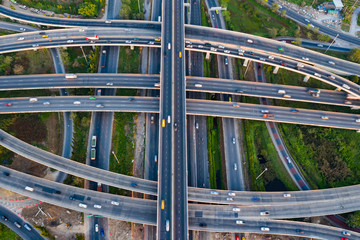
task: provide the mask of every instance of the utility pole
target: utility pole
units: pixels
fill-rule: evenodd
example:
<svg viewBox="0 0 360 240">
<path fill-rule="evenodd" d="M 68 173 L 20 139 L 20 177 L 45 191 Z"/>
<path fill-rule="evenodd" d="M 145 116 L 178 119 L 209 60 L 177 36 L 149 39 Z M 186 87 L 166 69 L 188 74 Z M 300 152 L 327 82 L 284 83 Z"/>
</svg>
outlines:
<svg viewBox="0 0 360 240">
<path fill-rule="evenodd" d="M 262 173 L 260 173 L 258 177 L 257 176 L 256 180 L 264 174 L 264 173 L 269 169 L 265 168 Z"/>
<path fill-rule="evenodd" d="M 112 151 L 112 153 L 117 161 L 118 163 L 119 164 L 120 164 L 118 159 L 117 156 L 116 156 L 114 151 Z"/>
<path fill-rule="evenodd" d="M 335 41 L 336 39 L 339 35 L 338 33 L 331 43 L 327 49 L 326 49 L 325 53 L 328 51 L 331 46 Z"/>
</svg>

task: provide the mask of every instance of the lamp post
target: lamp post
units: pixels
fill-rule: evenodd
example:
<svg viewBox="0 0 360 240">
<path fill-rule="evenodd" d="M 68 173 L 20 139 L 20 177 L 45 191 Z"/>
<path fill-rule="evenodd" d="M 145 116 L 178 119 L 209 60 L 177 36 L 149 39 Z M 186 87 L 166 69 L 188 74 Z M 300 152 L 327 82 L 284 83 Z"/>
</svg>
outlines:
<svg viewBox="0 0 360 240">
<path fill-rule="evenodd" d="M 264 174 L 268 169 L 266 168 L 257 176 L 256 180 Z"/>
</svg>

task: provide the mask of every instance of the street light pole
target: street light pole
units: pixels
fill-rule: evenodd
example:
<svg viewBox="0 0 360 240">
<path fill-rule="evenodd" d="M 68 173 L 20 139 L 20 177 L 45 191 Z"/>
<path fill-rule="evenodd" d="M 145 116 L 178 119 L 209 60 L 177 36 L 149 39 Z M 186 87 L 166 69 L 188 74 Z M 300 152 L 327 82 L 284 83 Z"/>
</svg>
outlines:
<svg viewBox="0 0 360 240">
<path fill-rule="evenodd" d="M 120 164 L 118 159 L 117 156 L 116 156 L 114 151 L 112 151 L 112 153 L 117 161 L 118 163 L 119 164 Z"/>
<path fill-rule="evenodd" d="M 331 43 L 327 49 L 326 49 L 325 53 L 328 51 L 331 46 L 335 41 L 336 39 L 339 35 L 338 33 Z"/>
<path fill-rule="evenodd" d="M 262 173 L 260 173 L 258 177 L 257 176 L 256 180 L 265 173 L 265 172 L 269 169 L 265 168 Z"/>
</svg>

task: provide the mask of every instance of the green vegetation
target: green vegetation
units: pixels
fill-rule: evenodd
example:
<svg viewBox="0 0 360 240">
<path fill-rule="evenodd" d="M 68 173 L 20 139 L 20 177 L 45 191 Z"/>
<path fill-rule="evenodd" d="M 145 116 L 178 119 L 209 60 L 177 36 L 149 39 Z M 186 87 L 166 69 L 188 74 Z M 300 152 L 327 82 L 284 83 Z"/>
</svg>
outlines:
<svg viewBox="0 0 360 240">
<path fill-rule="evenodd" d="M 42 49 L 35 52 L 33 51 L 26 51 L 10 53 L 0 55 L 0 75 L 11 75 L 28 74 L 53 73 L 54 71 L 53 65 L 51 59 L 48 49 Z"/>
<path fill-rule="evenodd" d="M 51 240 L 55 240 L 55 237 L 51 235 L 47 229 L 45 228 L 47 227 L 43 227 L 38 225 L 33 225 L 33 227 L 37 229 L 41 232 L 41 236 L 46 237 Z"/>
<path fill-rule="evenodd" d="M 135 113 L 123 113 L 114 113 L 114 128 L 112 140 L 112 150 L 116 154 L 117 160 L 112 153 L 110 156 L 110 171 L 127 175 L 133 175 L 133 163 L 135 146 L 135 142 L 134 137 L 136 133 L 136 125 L 135 121 L 137 114 Z M 123 195 L 127 195 L 130 193 L 128 191 L 112 187 L 109 188 L 110 193 Z M 126 91 L 124 95 L 128 95 Z M 130 91 L 135 91 L 133 90 L 127 90 Z M 121 94 L 123 94 L 123 89 Z"/>
<path fill-rule="evenodd" d="M 358 48 L 353 49 L 351 50 L 348 58 L 350 58 L 348 59 L 354 62 L 359 63 L 360 63 L 360 49 Z"/>
<path fill-rule="evenodd" d="M 201 25 L 204 26 L 209 27 L 211 26 L 210 21 L 210 17 L 209 19 L 208 13 L 205 9 L 204 4 L 205 4 L 202 0 L 201 3 Z"/>
<path fill-rule="evenodd" d="M 356 228 L 360 226 L 360 211 L 357 211 L 353 213 L 348 216 L 346 223 L 351 227 Z"/>
<path fill-rule="evenodd" d="M 17 0 L 18 3 L 26 5 L 26 6 L 38 9 L 53 11 L 55 13 L 66 13 L 70 14 L 75 15 L 79 14 L 85 16 L 92 16 L 90 17 L 98 16 L 99 12 L 105 7 L 106 0 L 78 0 L 74 1 L 52 0 Z"/>
<path fill-rule="evenodd" d="M 67 72 L 74 73 L 97 73 L 98 71 L 98 66 L 99 56 L 100 58 L 99 49 L 100 49 L 97 45 L 94 50 L 90 47 L 84 47 L 82 48 L 87 58 L 85 59 L 82 52 L 81 48 L 75 47 L 69 47 L 66 49 L 60 49 L 61 54 L 63 62 L 65 66 Z"/>
<path fill-rule="evenodd" d="M 86 163 L 87 152 L 87 148 L 88 134 L 90 123 L 90 113 L 78 112 L 80 113 L 71 113 L 71 117 L 73 121 L 74 127 L 73 139 L 72 144 L 72 160 L 82 163 Z M 65 184 L 72 185 L 80 187 L 84 187 L 84 179 L 75 176 L 69 175 L 68 176 L 65 181 Z"/>
<path fill-rule="evenodd" d="M 279 124 L 279 130 L 294 160 L 298 163 L 303 174 L 309 183 L 316 188 L 322 188 L 335 187 L 355 184 L 359 183 L 360 170 L 358 161 L 360 153 L 357 147 L 360 143 L 360 135 L 354 131 L 326 128 L 286 124 Z M 272 83 L 320 88 L 335 89 L 331 86 L 311 78 L 306 84 L 302 82 L 303 76 L 298 74 L 283 70 L 279 70 L 278 74 L 275 75 L 271 73 L 272 67 L 267 66 L 265 71 L 267 79 Z M 314 109 L 328 111 L 332 111 L 356 113 L 357 112 L 347 108 L 335 106 L 297 102 L 284 101 L 274 100 L 275 105 L 287 106 L 288 107 Z"/>
<path fill-rule="evenodd" d="M 360 12 L 357 19 L 357 25 L 360 26 Z"/>
<path fill-rule="evenodd" d="M 132 50 L 128 47 L 121 47 L 120 50 L 119 57 L 118 72 L 121 73 L 138 73 L 140 72 L 141 54 L 142 48 L 136 47 Z"/>
<path fill-rule="evenodd" d="M 122 0 L 121 3 L 121 7 L 119 15 L 119 18 L 123 19 L 138 20 L 144 20 L 144 15 L 143 10 L 144 0 Z"/>
<path fill-rule="evenodd" d="M 16 233 L 11 230 L 6 226 L 5 225 L 0 223 L 0 240 L 18 240 L 23 239 L 16 234 Z"/>
<path fill-rule="evenodd" d="M 210 183 L 210 187 L 214 189 L 225 189 L 223 181 L 222 162 L 221 151 L 221 147 L 222 143 L 220 141 L 220 118 L 207 117 L 208 143 L 209 167 Z"/>
<path fill-rule="evenodd" d="M 243 120 L 244 124 L 245 140 L 247 166 L 251 182 L 250 190 L 259 191 L 264 191 L 265 189 L 269 191 L 296 190 L 298 189 L 288 174 L 280 159 L 272 142 L 265 123 L 257 121 Z M 260 178 L 256 180 L 256 177 L 266 168 L 268 169 Z"/>
</svg>

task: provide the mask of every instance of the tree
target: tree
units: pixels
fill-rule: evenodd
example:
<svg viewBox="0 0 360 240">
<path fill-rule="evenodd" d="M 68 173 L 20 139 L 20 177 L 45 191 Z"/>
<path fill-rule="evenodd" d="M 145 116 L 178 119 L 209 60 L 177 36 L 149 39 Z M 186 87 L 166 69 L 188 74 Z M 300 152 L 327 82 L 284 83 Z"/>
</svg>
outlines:
<svg viewBox="0 0 360 240">
<path fill-rule="evenodd" d="M 96 6 L 95 4 L 88 2 L 84 2 L 86 3 L 81 4 L 80 9 L 79 7 L 78 13 L 84 16 L 93 17 L 95 17 L 97 15 Z"/>
<path fill-rule="evenodd" d="M 24 67 L 23 66 L 19 64 L 15 64 L 14 68 L 13 69 L 14 74 L 15 74 L 19 75 L 24 73 Z"/>
<path fill-rule="evenodd" d="M 300 38 L 301 34 L 301 31 L 299 27 L 295 30 L 295 36 L 298 38 Z"/>
<path fill-rule="evenodd" d="M 281 17 L 285 17 L 286 15 L 286 10 L 282 10 L 281 13 Z"/>
<path fill-rule="evenodd" d="M 306 3 L 304 0 L 301 4 L 301 7 L 303 7 L 307 4 Z"/>
<path fill-rule="evenodd" d="M 349 77 L 352 82 L 357 83 L 359 82 L 359 77 L 357 75 L 353 75 Z"/>
<path fill-rule="evenodd" d="M 318 37 L 317 38 L 319 41 L 328 42 L 331 40 L 331 37 L 327 35 L 322 34 L 318 34 Z"/>
<path fill-rule="evenodd" d="M 271 6 L 271 11 L 276 12 L 279 10 L 279 6 L 278 3 L 274 2 Z"/>
<path fill-rule="evenodd" d="M 278 30 L 277 28 L 270 28 L 269 30 L 269 34 L 271 38 L 275 38 L 277 36 Z"/>
<path fill-rule="evenodd" d="M 347 221 L 346 221 L 349 226 L 355 228 L 360 226 L 360 211 L 357 211 L 355 212 L 348 217 Z"/>
<path fill-rule="evenodd" d="M 354 49 L 353 48 L 350 52 L 350 54 L 348 58 L 351 61 L 358 63 L 360 63 L 360 49 L 358 48 Z"/>
<path fill-rule="evenodd" d="M 312 39 L 312 34 L 309 30 L 309 32 L 306 33 L 308 34 L 306 34 L 308 39 L 312 40 L 310 39 Z"/>
<path fill-rule="evenodd" d="M 312 30 L 316 33 L 318 33 L 319 29 L 320 28 L 316 27 Z"/>
<path fill-rule="evenodd" d="M 123 3 L 121 4 L 120 15 L 119 13 L 120 17 L 120 18 L 125 19 L 129 19 L 131 11 L 131 9 L 129 5 Z"/>
<path fill-rule="evenodd" d="M 286 36 L 288 33 L 287 29 L 284 27 L 280 29 L 279 34 L 281 36 Z"/>
<path fill-rule="evenodd" d="M 296 38 L 296 40 L 294 42 L 295 45 L 300 46 L 301 46 L 302 42 L 301 38 Z"/>
</svg>

